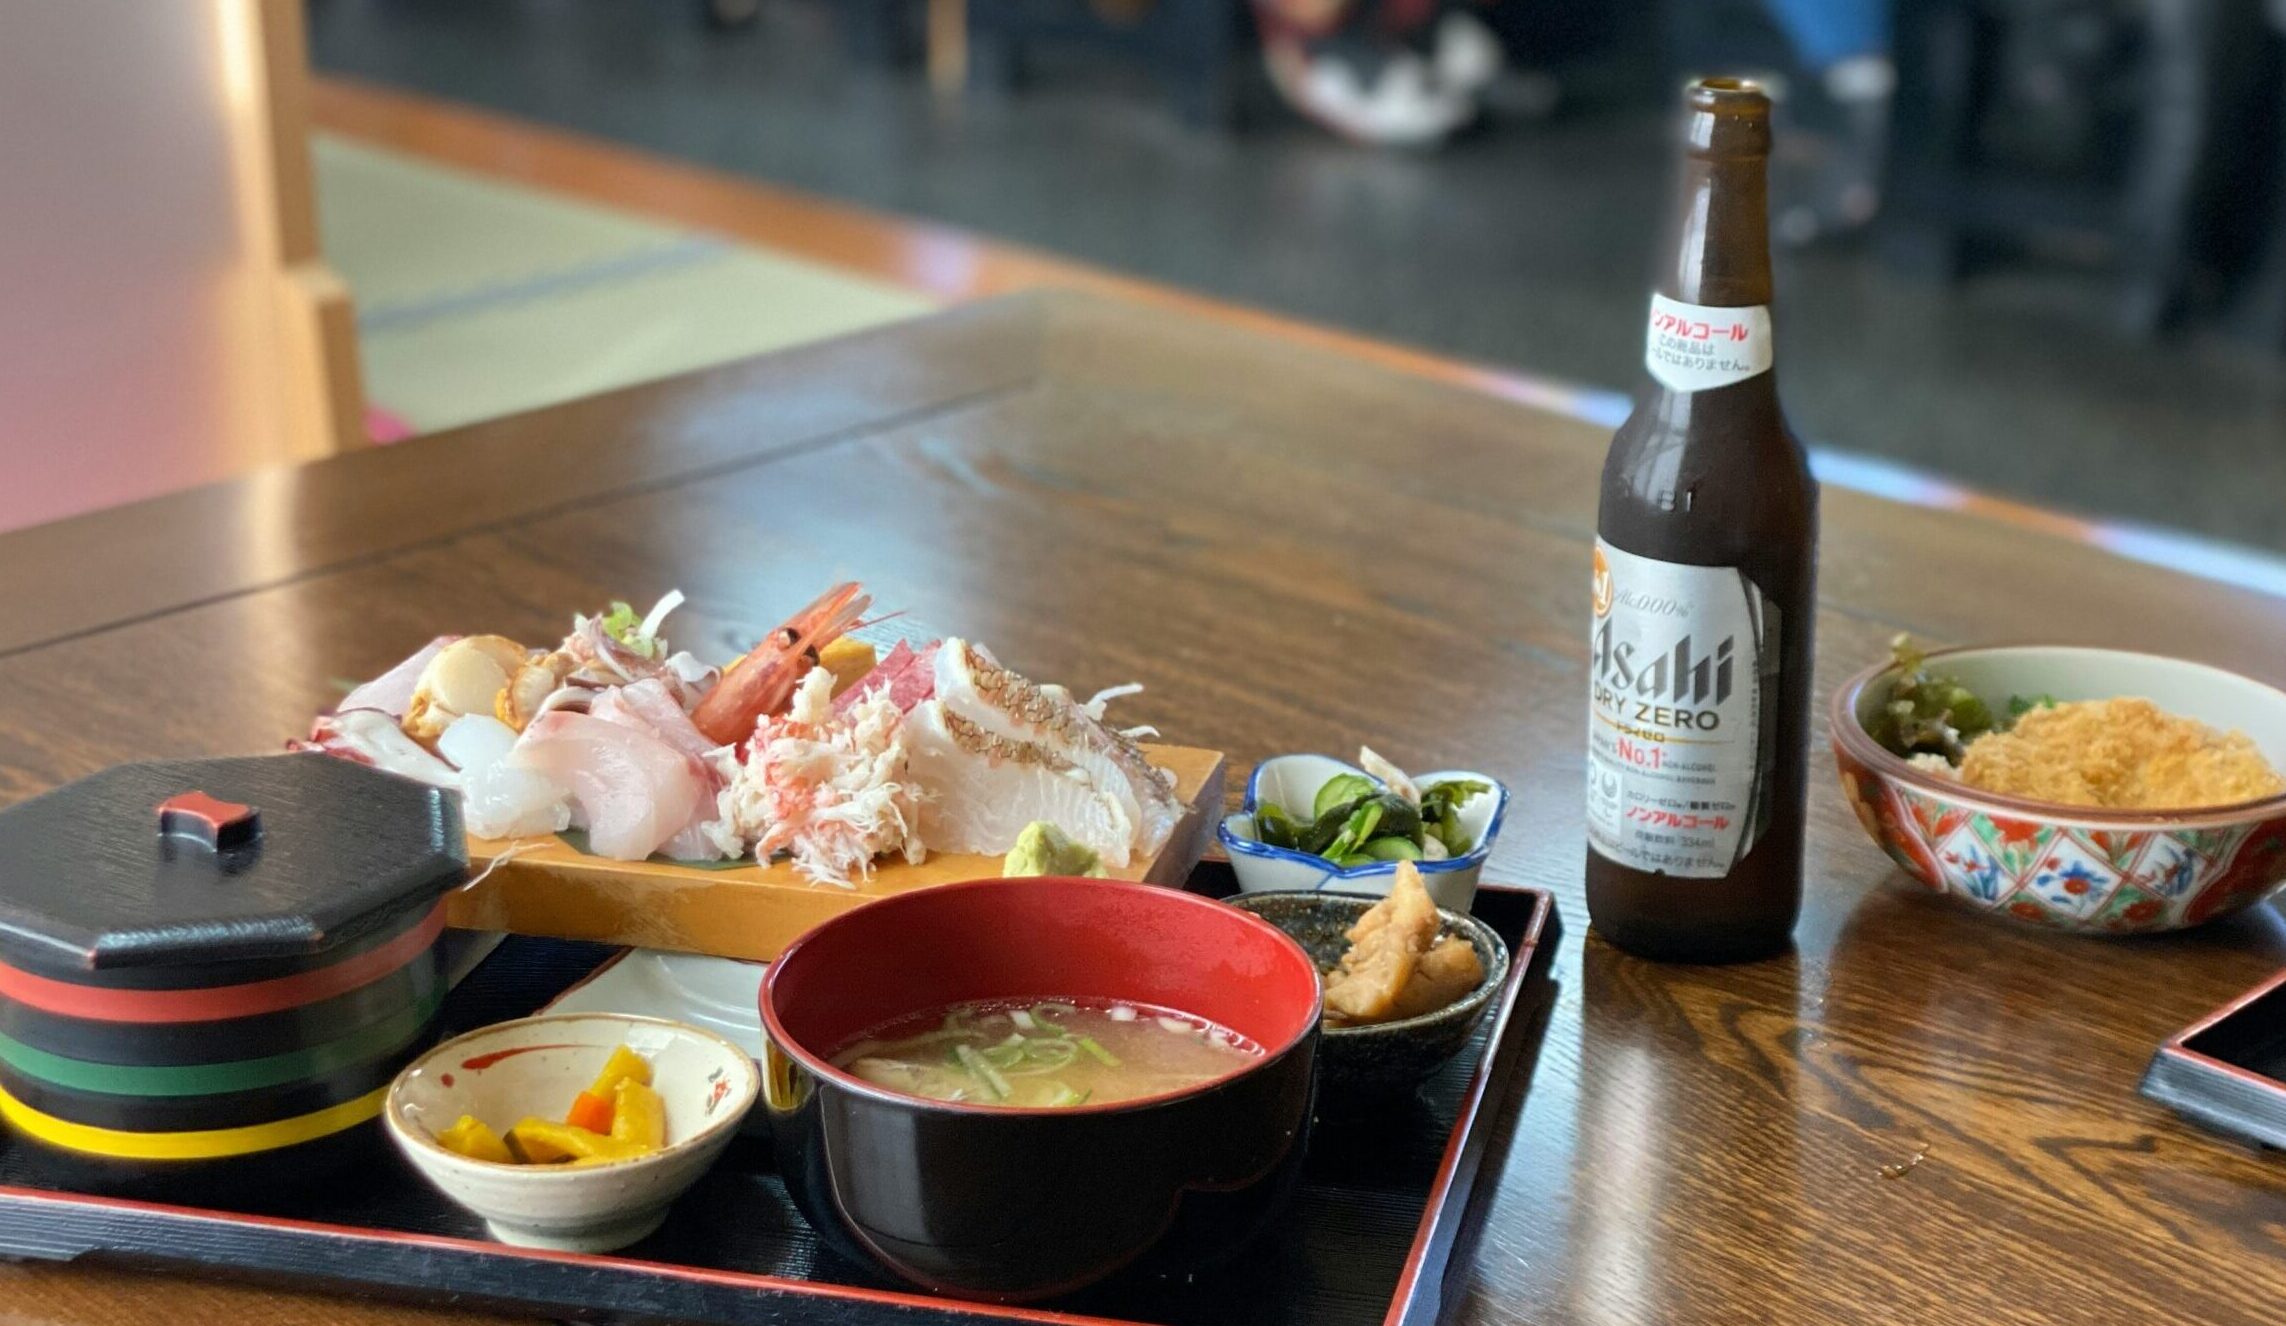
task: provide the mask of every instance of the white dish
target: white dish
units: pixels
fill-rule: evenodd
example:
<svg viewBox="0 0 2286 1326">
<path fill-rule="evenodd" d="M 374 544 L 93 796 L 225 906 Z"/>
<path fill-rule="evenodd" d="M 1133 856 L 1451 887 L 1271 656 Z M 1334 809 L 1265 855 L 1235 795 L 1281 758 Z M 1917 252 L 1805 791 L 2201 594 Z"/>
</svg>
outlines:
<svg viewBox="0 0 2286 1326">
<path fill-rule="evenodd" d="M 1360 774 L 1379 788 L 1384 783 L 1351 764 L 1322 755 L 1296 754 L 1275 757 L 1258 765 L 1249 780 L 1242 811 L 1226 817 L 1218 827 L 1217 838 L 1229 856 L 1242 892 L 1322 891 L 1385 896 L 1392 885 L 1397 862 L 1383 862 L 1343 869 L 1319 857 L 1258 842 L 1252 816 L 1265 800 L 1286 808 L 1311 805 L 1319 788 L 1337 774 Z M 1511 794 L 1500 780 L 1472 771 L 1444 771 L 1414 776 L 1422 788 L 1466 779 L 1491 785 L 1493 792 L 1473 798 L 1459 808 L 1459 818 L 1475 843 L 1469 854 L 1444 860 L 1417 862 L 1425 887 L 1438 906 L 1457 912 L 1469 912 L 1481 871 L 1504 820 Z"/>
<path fill-rule="evenodd" d="M 545 1013 L 601 1013 L 653 1017 L 692 1024 L 719 1034 L 759 1061 L 763 1053 L 764 1038 L 759 1019 L 760 986 L 767 971 L 767 964 L 658 950 L 630 949 L 545 1007 Z"/>
<path fill-rule="evenodd" d="M 385 1127 L 400 1151 L 439 1190 L 483 1219 L 495 1239 L 519 1246 L 590 1253 L 614 1250 L 647 1237 L 664 1220 L 668 1207 L 718 1158 L 759 1096 L 760 1074 L 750 1054 L 709 1031 L 659 1019 L 593 1014 L 545 1015 L 496 1024 L 444 1042 L 409 1065 L 390 1087 L 384 1112 Z M 503 1134 L 527 1114 L 556 1118 L 622 1043 L 647 1059 L 665 1108 L 666 1145 L 640 1158 L 593 1166 L 503 1164 L 472 1159 L 447 1149 L 434 1138 L 466 1112 Z"/>
</svg>

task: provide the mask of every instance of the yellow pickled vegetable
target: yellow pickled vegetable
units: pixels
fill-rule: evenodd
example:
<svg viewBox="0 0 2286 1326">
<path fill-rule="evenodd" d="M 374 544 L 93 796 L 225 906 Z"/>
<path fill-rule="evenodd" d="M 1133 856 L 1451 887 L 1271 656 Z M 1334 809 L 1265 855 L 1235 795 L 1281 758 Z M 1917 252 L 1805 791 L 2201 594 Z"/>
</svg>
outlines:
<svg viewBox="0 0 2286 1326">
<path fill-rule="evenodd" d="M 588 1093 L 608 1101 L 613 1099 L 616 1086 L 621 1080 L 631 1080 L 649 1087 L 652 1081 L 652 1071 L 648 1062 L 626 1045 L 621 1045 L 615 1048 L 594 1082 L 588 1089 Z"/>
<path fill-rule="evenodd" d="M 834 677 L 833 693 L 837 696 L 871 672 L 877 663 L 876 651 L 871 644 L 844 636 L 838 638 L 821 648 L 818 655 L 818 664 Z"/>
<path fill-rule="evenodd" d="M 501 1137 L 483 1122 L 471 1115 L 463 1114 L 454 1124 L 436 1135 L 436 1140 L 447 1149 L 472 1159 L 497 1163 L 515 1163 L 515 1158 Z"/>
<path fill-rule="evenodd" d="M 533 1115 L 520 1121 L 510 1130 L 508 1140 L 529 1162 L 545 1164 L 568 1160 L 605 1162 L 634 1159 L 648 1153 L 652 1148 Z"/>
<path fill-rule="evenodd" d="M 662 1097 L 649 1086 L 631 1079 L 623 1079 L 616 1085 L 611 1130 L 611 1136 L 616 1140 L 631 1142 L 651 1151 L 664 1145 L 664 1107 Z"/>
</svg>

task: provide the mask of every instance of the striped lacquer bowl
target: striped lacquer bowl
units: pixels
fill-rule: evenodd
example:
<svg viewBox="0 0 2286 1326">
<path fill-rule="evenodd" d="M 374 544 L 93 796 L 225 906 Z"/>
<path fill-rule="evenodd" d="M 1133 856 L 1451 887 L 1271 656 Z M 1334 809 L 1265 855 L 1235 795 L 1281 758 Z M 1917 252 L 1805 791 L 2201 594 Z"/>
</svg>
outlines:
<svg viewBox="0 0 2286 1326">
<path fill-rule="evenodd" d="M 186 1179 L 202 1187 L 241 1176 L 265 1184 L 308 1180 L 370 1153 L 387 1087 L 398 1071 L 432 1043 L 446 984 L 441 958 L 442 904 L 426 901 L 381 919 L 369 933 L 310 958 L 101 972 L 46 970 L 0 964 L 0 1111 L 27 1155 L 79 1185 L 118 1190 L 164 1189 Z"/>
</svg>

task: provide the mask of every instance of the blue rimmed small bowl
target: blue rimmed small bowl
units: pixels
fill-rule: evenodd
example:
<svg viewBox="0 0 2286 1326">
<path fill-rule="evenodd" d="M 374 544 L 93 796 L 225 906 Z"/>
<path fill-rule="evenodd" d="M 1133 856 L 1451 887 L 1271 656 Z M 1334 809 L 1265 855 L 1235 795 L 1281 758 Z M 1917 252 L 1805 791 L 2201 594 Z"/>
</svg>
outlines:
<svg viewBox="0 0 2286 1326">
<path fill-rule="evenodd" d="M 1232 863 L 1242 892 L 1323 891 L 1385 897 L 1392 886 L 1396 861 L 1340 869 L 1321 857 L 1263 843 L 1255 836 L 1254 813 L 1266 800 L 1288 809 L 1312 804 L 1318 788 L 1342 773 L 1364 776 L 1378 789 L 1386 785 L 1352 764 L 1323 755 L 1294 754 L 1275 757 L 1258 765 L 1249 780 L 1241 811 L 1226 817 L 1217 828 L 1217 838 Z M 1458 913 L 1469 912 L 1482 867 L 1501 829 L 1511 795 L 1502 781 L 1478 772 L 1451 770 L 1414 776 L 1422 789 L 1453 781 L 1478 781 L 1491 785 L 1492 793 L 1473 798 L 1460 808 L 1460 819 L 1475 843 L 1469 854 L 1444 860 L 1416 862 L 1426 888 L 1436 905 Z"/>
</svg>

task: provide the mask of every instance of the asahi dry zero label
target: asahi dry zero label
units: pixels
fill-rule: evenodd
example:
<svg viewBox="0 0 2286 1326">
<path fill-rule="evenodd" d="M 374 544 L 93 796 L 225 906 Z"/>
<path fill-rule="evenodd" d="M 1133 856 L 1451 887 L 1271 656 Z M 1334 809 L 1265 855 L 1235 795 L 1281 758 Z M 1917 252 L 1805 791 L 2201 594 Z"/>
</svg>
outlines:
<svg viewBox="0 0 2286 1326">
<path fill-rule="evenodd" d="M 1587 822 L 1592 849 L 1611 860 L 1642 871 L 1692 878 L 1727 876 L 1757 841 L 1769 819 L 1768 791 L 1774 760 L 1779 613 L 1747 576 L 1735 568 L 1683 565 L 1637 556 L 1598 540 L 1595 546 L 1591 651 Z"/>
</svg>

